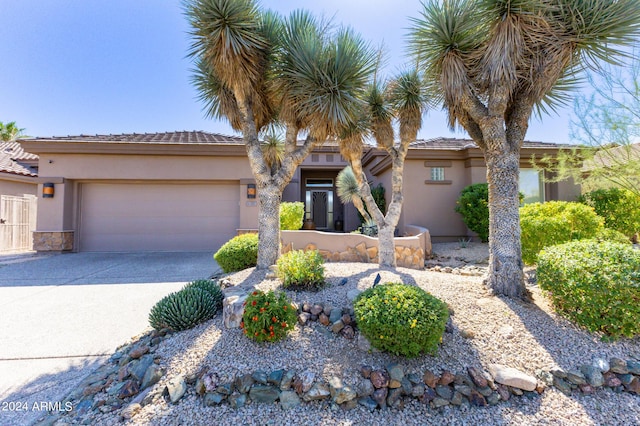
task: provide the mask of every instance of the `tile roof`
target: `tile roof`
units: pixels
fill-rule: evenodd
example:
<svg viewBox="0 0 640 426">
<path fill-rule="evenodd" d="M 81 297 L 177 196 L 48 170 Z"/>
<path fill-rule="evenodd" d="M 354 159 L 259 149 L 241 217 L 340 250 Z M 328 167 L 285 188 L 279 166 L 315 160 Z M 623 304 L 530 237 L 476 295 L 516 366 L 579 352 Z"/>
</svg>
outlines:
<svg viewBox="0 0 640 426">
<path fill-rule="evenodd" d="M 118 143 L 138 143 L 163 144 L 243 144 L 243 138 L 238 136 L 231 136 L 200 131 L 176 131 L 174 132 L 152 133 L 139 133 L 110 135 L 87 135 L 44 137 L 31 138 L 27 140 L 38 141 L 77 142 L 95 142 Z"/>
<path fill-rule="evenodd" d="M 0 141 L 0 172 L 29 176 L 37 176 L 37 168 L 32 167 L 30 163 L 38 160 L 38 156 L 24 151 L 21 146 L 17 141 L 12 141 L 6 142 Z"/>
<path fill-rule="evenodd" d="M 469 139 L 449 138 L 440 137 L 427 140 L 416 140 L 410 144 L 410 148 L 417 149 L 446 150 L 454 150 L 458 151 L 473 148 L 477 148 L 477 146 L 473 140 Z M 523 148 L 557 148 L 566 147 L 571 145 L 532 141 L 524 141 Z"/>
</svg>

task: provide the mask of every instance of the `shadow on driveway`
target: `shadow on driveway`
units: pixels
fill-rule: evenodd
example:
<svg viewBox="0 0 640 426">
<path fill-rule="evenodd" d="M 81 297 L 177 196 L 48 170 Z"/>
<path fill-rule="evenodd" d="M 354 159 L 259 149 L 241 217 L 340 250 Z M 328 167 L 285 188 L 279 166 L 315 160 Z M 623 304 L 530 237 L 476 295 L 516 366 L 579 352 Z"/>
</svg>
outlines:
<svg viewBox="0 0 640 426">
<path fill-rule="evenodd" d="M 75 253 L 32 257 L 23 261 L 0 262 L 0 336 L 0 400 L 26 403 L 32 416 L 32 405 L 42 401 L 54 403 L 60 401 L 81 379 L 89 374 L 121 344 L 142 333 L 148 326 L 148 315 L 152 306 L 164 296 L 183 287 L 186 282 L 209 277 L 219 270 L 210 252 L 156 252 L 152 253 Z M 11 424 L 8 419 L 0 414 L 0 424 Z M 20 424 L 30 416 L 13 418 Z"/>
</svg>

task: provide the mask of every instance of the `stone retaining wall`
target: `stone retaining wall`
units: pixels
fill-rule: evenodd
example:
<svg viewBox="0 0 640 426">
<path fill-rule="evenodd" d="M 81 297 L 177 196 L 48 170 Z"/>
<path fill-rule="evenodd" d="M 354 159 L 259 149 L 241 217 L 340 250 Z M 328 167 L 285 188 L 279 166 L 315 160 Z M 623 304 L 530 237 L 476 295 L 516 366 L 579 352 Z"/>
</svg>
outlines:
<svg viewBox="0 0 640 426">
<path fill-rule="evenodd" d="M 33 250 L 40 252 L 54 252 L 69 251 L 73 250 L 74 236 L 74 231 L 53 231 L 51 232 L 33 231 Z"/>
</svg>

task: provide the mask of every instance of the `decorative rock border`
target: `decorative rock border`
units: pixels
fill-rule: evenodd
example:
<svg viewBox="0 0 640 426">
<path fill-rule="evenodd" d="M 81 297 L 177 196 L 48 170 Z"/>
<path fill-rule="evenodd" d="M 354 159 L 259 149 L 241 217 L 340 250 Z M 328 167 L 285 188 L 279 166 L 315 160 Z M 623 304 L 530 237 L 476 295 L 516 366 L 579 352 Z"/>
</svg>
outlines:
<svg viewBox="0 0 640 426">
<path fill-rule="evenodd" d="M 310 243 L 305 246 L 303 250 L 308 251 L 317 250 L 326 262 L 349 262 L 372 263 L 378 263 L 378 247 L 374 246 L 368 247 L 362 242 L 353 247 L 349 246 L 343 251 L 318 250 L 316 244 Z M 395 255 L 397 266 L 415 269 L 423 269 L 425 256 L 424 250 L 420 247 L 415 247 L 396 245 L 395 250 Z M 286 253 L 293 250 L 293 242 L 282 246 L 282 254 Z"/>
<path fill-rule="evenodd" d="M 84 424 L 91 424 L 93 414 L 116 412 L 124 419 L 131 419 L 144 406 L 163 399 L 177 404 L 191 387 L 207 407 L 226 403 L 235 409 L 253 403 L 278 403 L 286 410 L 304 402 L 328 401 L 344 409 L 351 409 L 361 405 L 371 410 L 391 408 L 402 409 L 408 400 L 416 400 L 434 409 L 446 406 L 466 407 L 495 405 L 516 396 L 533 397 L 543 393 L 547 387 L 554 387 L 569 396 L 575 392 L 590 394 L 601 388 L 640 395 L 640 360 L 613 358 L 608 360 L 600 358 L 573 370 L 552 369 L 536 370 L 536 378 L 516 369 L 497 364 L 487 365 L 488 372 L 472 365 L 462 374 L 444 370 L 438 374 L 432 371 L 407 372 L 401 364 L 392 363 L 382 368 L 360 365 L 359 376 L 350 378 L 334 377 L 324 380 L 310 371 L 285 370 L 248 372 L 223 383 L 214 368 L 204 368 L 194 375 L 171 377 L 162 388 L 156 385 L 166 373 L 159 367 L 160 359 L 154 353 L 163 340 L 173 334 L 169 330 L 153 331 L 117 351 L 107 363 L 83 380 L 78 387 L 63 403 L 71 402 L 74 410 L 64 413 L 57 412 L 44 420 L 44 424 L 53 424 L 61 417 Z M 314 320 L 331 327 L 332 331 L 349 338 L 350 333 L 343 331 L 348 327 L 354 327 L 352 312 L 346 309 L 324 307 L 319 304 L 302 303 L 300 312 L 305 324 Z"/>
</svg>

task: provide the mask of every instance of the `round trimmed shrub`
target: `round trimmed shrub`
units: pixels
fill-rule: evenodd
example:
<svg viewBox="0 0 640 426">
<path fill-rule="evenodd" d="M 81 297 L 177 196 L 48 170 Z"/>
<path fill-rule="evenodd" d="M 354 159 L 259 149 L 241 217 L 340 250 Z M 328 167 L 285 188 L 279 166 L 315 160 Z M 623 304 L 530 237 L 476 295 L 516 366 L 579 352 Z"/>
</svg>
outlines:
<svg viewBox="0 0 640 426">
<path fill-rule="evenodd" d="M 640 198 L 629 190 L 614 188 L 597 190 L 584 194 L 580 197 L 579 201 L 594 208 L 595 212 L 605 220 L 605 227 L 618 231 L 630 239 L 637 233 L 640 232 Z"/>
<path fill-rule="evenodd" d="M 210 319 L 215 315 L 219 307 L 215 302 L 210 293 L 199 288 L 191 287 L 170 294 L 161 299 L 151 310 L 149 317 L 150 326 L 158 330 L 164 328 L 168 328 L 175 331 L 179 331 L 191 328 L 198 324 Z"/>
<path fill-rule="evenodd" d="M 215 304 L 218 308 L 222 306 L 224 295 L 217 281 L 206 279 L 201 279 L 190 282 L 182 289 L 194 288 L 198 288 L 205 291 L 210 294 Z"/>
<path fill-rule="evenodd" d="M 468 228 L 479 236 L 482 242 L 487 242 L 489 237 L 489 219 L 488 196 L 488 183 L 479 183 L 465 187 L 461 192 L 456 204 L 455 211 L 462 215 L 463 221 Z"/>
<path fill-rule="evenodd" d="M 284 292 L 276 292 L 270 291 L 266 293 L 257 289 L 249 295 L 244 304 L 245 308 L 241 325 L 244 334 L 251 339 L 260 342 L 275 342 L 280 340 L 285 337 L 288 332 L 294 328 L 297 318 L 297 312 L 296 308 Z"/>
<path fill-rule="evenodd" d="M 591 239 L 600 242 L 605 242 L 618 243 L 626 245 L 632 245 L 631 240 L 625 235 L 620 232 L 613 229 L 607 228 L 603 228 Z"/>
<path fill-rule="evenodd" d="M 297 230 L 301 229 L 303 224 L 304 210 L 304 204 L 301 202 L 282 202 L 280 205 L 280 230 Z"/>
<path fill-rule="evenodd" d="M 538 255 L 537 278 L 540 286 L 548 294 L 557 312 L 593 332 L 601 332 L 614 338 L 622 336 L 632 337 L 640 334 L 640 252 L 627 244 L 607 243 L 586 240 L 571 242 L 545 249 Z"/>
<path fill-rule="evenodd" d="M 552 246 L 574 240 L 593 238 L 603 229 L 603 219 L 596 214 L 593 208 L 577 202 L 550 201 L 543 203 L 532 203 L 520 208 L 522 255 L 523 261 L 527 264 L 536 264 L 538 253 L 545 247 Z"/>
<path fill-rule="evenodd" d="M 277 276 L 282 280 L 284 289 L 317 291 L 325 285 L 324 271 L 324 260 L 318 251 L 293 250 L 279 257 L 277 264 Z"/>
<path fill-rule="evenodd" d="M 448 309 L 445 303 L 418 287 L 399 283 L 386 283 L 369 289 L 360 294 L 354 302 L 354 310 L 357 324 L 360 330 L 375 348 L 395 354 L 410 357 L 415 357 L 423 353 L 434 355 L 437 351 L 438 345 L 441 341 L 449 315 Z"/>
<path fill-rule="evenodd" d="M 254 233 L 247 233 L 235 237 L 227 242 L 214 254 L 214 258 L 223 270 L 226 273 L 238 271 L 251 267 L 256 266 L 257 262 L 258 244 L 258 234 Z"/>
</svg>

